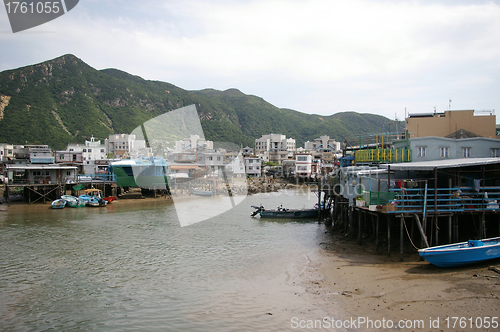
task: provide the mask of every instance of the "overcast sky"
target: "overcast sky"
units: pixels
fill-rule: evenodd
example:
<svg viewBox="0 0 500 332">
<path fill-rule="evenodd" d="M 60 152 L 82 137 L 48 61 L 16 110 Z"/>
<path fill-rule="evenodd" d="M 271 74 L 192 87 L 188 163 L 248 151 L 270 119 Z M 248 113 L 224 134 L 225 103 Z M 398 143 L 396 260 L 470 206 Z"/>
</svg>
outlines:
<svg viewBox="0 0 500 332">
<path fill-rule="evenodd" d="M 381 0 L 377 1 L 347 0 L 152 0 L 133 1 L 80 0 L 77 6 L 65 15 L 41 26 L 13 34 L 9 24 L 5 8 L 0 8 L 0 71 L 34 64 L 70 53 L 97 69 L 116 68 L 149 80 L 166 81 L 187 90 L 236 88 L 247 94 L 257 95 L 276 106 L 313 114 L 329 115 L 343 111 L 377 114 L 402 120 L 407 113 L 442 111 L 450 109 L 495 110 L 500 117 L 500 1 L 471 0 L 413 1 Z"/>
</svg>

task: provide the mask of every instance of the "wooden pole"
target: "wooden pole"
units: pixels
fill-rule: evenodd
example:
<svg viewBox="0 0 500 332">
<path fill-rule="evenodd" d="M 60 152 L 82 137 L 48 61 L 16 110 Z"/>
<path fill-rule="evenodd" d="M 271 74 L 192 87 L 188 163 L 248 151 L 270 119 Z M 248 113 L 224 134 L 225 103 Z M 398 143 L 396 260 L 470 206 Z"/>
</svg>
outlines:
<svg viewBox="0 0 500 332">
<path fill-rule="evenodd" d="M 403 261 L 404 248 L 403 244 L 404 236 L 404 229 L 403 231 L 404 225 L 404 219 L 403 214 L 401 214 L 400 219 L 400 261 Z"/>
<path fill-rule="evenodd" d="M 437 180 L 437 168 L 434 168 L 434 185 L 435 183 L 434 190 L 434 211 L 435 219 L 434 217 L 435 225 L 435 245 L 438 245 L 438 224 L 437 205 L 437 185 L 438 187 Z"/>
<path fill-rule="evenodd" d="M 361 245 L 362 243 L 362 236 L 361 232 L 362 222 L 362 212 L 360 208 L 358 210 L 357 208 L 358 214 L 358 244 Z"/>
<path fill-rule="evenodd" d="M 380 213 L 378 212 L 377 211 L 376 220 L 376 251 L 378 254 L 379 242 L 379 225 Z"/>
<path fill-rule="evenodd" d="M 390 215 L 387 215 L 387 237 L 388 241 L 387 246 L 387 250 L 388 256 L 390 256 L 390 252 L 391 246 L 390 247 L 391 239 L 391 219 Z"/>
<path fill-rule="evenodd" d="M 481 235 L 479 235 L 483 238 L 486 238 L 485 218 L 485 172 L 485 167 L 483 164 L 482 169 L 482 178 L 481 183 L 483 188 L 482 199 L 482 217 L 480 231 L 481 229 Z"/>
<path fill-rule="evenodd" d="M 448 243 L 452 243 L 452 214 L 450 214 L 448 217 Z M 452 205 L 452 200 L 451 200 L 453 196 L 452 195 L 452 180 L 450 177 L 449 182 L 449 196 L 448 196 L 450 200 L 449 199 L 450 210 L 452 210 L 451 203 Z M 453 212 L 449 212 L 451 213 Z"/>
<path fill-rule="evenodd" d="M 423 229 L 419 219 L 418 214 L 414 214 L 415 219 L 419 230 L 421 235 L 422 241 L 422 247 L 424 242 L 426 247 L 426 248 L 430 247 L 426 237 L 424 229 Z"/>
</svg>

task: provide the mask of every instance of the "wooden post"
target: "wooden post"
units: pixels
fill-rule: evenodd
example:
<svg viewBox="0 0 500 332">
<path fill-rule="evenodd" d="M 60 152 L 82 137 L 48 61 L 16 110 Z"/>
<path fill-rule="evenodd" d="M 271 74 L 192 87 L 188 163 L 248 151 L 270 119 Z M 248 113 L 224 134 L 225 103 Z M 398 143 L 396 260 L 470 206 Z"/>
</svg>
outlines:
<svg viewBox="0 0 500 332">
<path fill-rule="evenodd" d="M 318 190 L 318 204 L 318 223 L 320 223 L 321 219 L 321 210 L 322 212 L 321 204 L 322 188 L 322 184 Z"/>
<path fill-rule="evenodd" d="M 376 247 L 376 251 L 378 254 L 379 242 L 379 224 L 380 214 L 381 213 L 377 212 L 376 219 L 376 244 L 375 242 Z"/>
<path fill-rule="evenodd" d="M 358 244 L 361 245 L 362 243 L 362 212 L 360 208 L 356 210 L 358 210 Z"/>
<path fill-rule="evenodd" d="M 390 247 L 391 239 L 391 219 L 390 215 L 387 215 L 387 239 L 388 241 L 387 246 L 387 250 L 388 256 L 390 256 L 390 252 L 391 246 Z"/>
<path fill-rule="evenodd" d="M 435 225 L 435 236 L 436 234 L 435 244 L 438 245 L 438 226 L 437 207 L 437 178 L 437 169 L 435 166 L 434 171 L 434 185 L 435 183 L 434 190 L 434 211 L 435 219 L 434 217 Z"/>
<path fill-rule="evenodd" d="M 403 214 L 401 214 L 400 219 L 400 261 L 403 261 L 404 247 L 403 248 L 404 233 L 404 229 L 403 231 L 404 225 L 404 219 Z"/>
<path fill-rule="evenodd" d="M 452 215 L 451 213 L 448 217 L 448 243 L 452 243 Z M 449 196 L 450 214 L 452 209 L 451 205 L 453 204 L 452 200 L 451 200 L 453 196 L 452 187 L 452 180 L 450 177 L 449 182 L 449 189 L 450 187 L 449 194 L 448 198 Z"/>
<path fill-rule="evenodd" d="M 480 230 L 481 238 L 486 238 L 485 218 L 485 172 L 485 167 L 483 164 L 482 169 L 482 178 L 481 183 L 483 188 L 482 199 L 482 216 Z"/>
<path fill-rule="evenodd" d="M 422 245 L 421 245 L 422 247 L 424 242 L 427 248 L 428 246 L 429 248 L 429 244 L 426 237 L 424 229 L 423 229 L 419 219 L 418 214 L 414 214 L 415 220 L 417 224 L 419 230 L 421 234 L 422 242 L 421 240 Z"/>
</svg>

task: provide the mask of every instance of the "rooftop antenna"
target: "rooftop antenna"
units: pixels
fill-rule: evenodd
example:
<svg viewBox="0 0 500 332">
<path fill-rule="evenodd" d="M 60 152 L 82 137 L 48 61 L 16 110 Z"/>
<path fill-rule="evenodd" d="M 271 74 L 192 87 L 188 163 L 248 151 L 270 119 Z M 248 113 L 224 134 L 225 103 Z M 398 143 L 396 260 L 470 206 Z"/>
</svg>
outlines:
<svg viewBox="0 0 500 332">
<path fill-rule="evenodd" d="M 451 110 L 451 104 L 452 100 L 450 98 L 449 100 L 449 110 Z"/>
</svg>

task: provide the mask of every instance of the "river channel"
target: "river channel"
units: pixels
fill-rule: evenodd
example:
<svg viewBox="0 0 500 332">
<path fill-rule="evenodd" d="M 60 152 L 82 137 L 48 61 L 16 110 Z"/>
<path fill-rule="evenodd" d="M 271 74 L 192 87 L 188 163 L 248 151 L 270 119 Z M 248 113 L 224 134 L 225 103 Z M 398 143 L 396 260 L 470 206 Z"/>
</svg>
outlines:
<svg viewBox="0 0 500 332">
<path fill-rule="evenodd" d="M 173 202 L 162 199 L 125 202 L 121 201 L 102 208 L 68 208 L 53 211 L 46 205 L 0 206 L 0 331 L 62 331 L 85 330 L 112 331 L 281 331 L 290 329 L 290 318 L 299 315 L 313 319 L 332 313 L 333 308 L 315 305 L 308 295 L 299 277 L 310 255 L 317 254 L 325 229 L 314 220 L 263 220 L 250 216 L 252 205 L 263 205 L 269 209 L 281 205 L 292 208 L 312 207 L 317 199 L 313 192 L 283 191 L 278 193 L 259 194 L 248 197 L 236 207 L 214 218 L 184 227 L 180 227 Z"/>
</svg>

